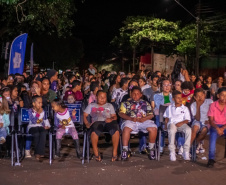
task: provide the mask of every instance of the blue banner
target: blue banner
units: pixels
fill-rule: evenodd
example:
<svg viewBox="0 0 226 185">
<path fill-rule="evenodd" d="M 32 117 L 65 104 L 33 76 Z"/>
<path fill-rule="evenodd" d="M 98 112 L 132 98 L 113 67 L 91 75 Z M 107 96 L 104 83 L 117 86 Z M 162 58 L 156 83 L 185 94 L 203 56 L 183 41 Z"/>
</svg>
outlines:
<svg viewBox="0 0 226 185">
<path fill-rule="evenodd" d="M 10 51 L 9 66 L 8 74 L 13 74 L 18 73 L 22 74 L 24 69 L 24 62 L 26 47 L 26 43 L 28 34 L 26 33 L 21 35 L 17 37 L 16 37 L 12 43 Z"/>
</svg>

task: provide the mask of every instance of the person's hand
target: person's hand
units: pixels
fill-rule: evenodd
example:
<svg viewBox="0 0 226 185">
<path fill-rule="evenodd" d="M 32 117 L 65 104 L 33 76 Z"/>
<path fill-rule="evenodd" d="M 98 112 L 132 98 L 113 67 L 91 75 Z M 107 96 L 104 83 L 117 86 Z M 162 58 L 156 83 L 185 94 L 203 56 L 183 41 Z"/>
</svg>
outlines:
<svg viewBox="0 0 226 185">
<path fill-rule="evenodd" d="M 0 123 L 0 128 L 1 128 L 5 125 L 3 123 Z"/>
<path fill-rule="evenodd" d="M 36 88 L 35 89 L 36 94 L 40 96 L 41 91 L 42 90 L 38 87 Z"/>
<path fill-rule="evenodd" d="M 19 101 L 15 101 L 16 105 L 19 105 L 20 104 Z"/>
<path fill-rule="evenodd" d="M 143 123 L 145 121 L 144 118 L 137 118 L 137 122 Z"/>
<path fill-rule="evenodd" d="M 222 136 L 224 133 L 224 129 L 222 129 L 218 127 L 216 129 L 219 136 Z"/>
<path fill-rule="evenodd" d="M 76 115 L 76 110 L 75 108 L 72 112 L 72 116 L 75 117 Z"/>
<path fill-rule="evenodd" d="M 131 121 L 136 122 L 137 122 L 137 118 L 131 118 Z"/>
<path fill-rule="evenodd" d="M 61 125 L 63 126 L 60 128 L 65 129 L 66 128 L 65 125 Z"/>
<path fill-rule="evenodd" d="M 164 106 L 168 106 L 172 104 L 171 103 L 168 103 L 164 104 Z"/>
<path fill-rule="evenodd" d="M 112 121 L 112 119 L 110 118 L 108 118 L 104 121 L 107 123 L 113 122 Z"/>
<path fill-rule="evenodd" d="M 209 123 L 208 119 L 206 122 L 205 120 L 205 125 L 208 125 Z"/>
<path fill-rule="evenodd" d="M 181 122 L 176 124 L 175 123 L 176 127 L 180 127 L 185 123 Z"/>
<path fill-rule="evenodd" d="M 44 127 L 47 131 L 50 127 L 47 126 Z"/>
</svg>

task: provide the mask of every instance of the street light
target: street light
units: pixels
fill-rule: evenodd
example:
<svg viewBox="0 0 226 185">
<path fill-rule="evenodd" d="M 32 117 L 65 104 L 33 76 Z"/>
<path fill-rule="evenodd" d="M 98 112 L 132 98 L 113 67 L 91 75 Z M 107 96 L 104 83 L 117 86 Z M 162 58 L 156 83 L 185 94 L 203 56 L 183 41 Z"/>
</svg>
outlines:
<svg viewBox="0 0 226 185">
<path fill-rule="evenodd" d="M 198 8 L 198 12 L 197 17 L 192 14 L 189 10 L 182 5 L 179 1 L 175 0 L 174 1 L 186 11 L 194 18 L 196 19 L 197 29 L 196 44 L 196 58 L 195 69 L 195 73 L 198 77 L 199 75 L 199 63 L 200 47 L 200 8 L 201 0 L 199 0 Z"/>
</svg>

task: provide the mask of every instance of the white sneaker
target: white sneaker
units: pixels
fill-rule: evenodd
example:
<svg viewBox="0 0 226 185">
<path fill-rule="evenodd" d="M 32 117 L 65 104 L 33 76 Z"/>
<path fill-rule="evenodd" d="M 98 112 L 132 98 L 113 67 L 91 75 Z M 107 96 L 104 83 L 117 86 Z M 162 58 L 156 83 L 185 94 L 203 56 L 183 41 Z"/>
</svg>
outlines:
<svg viewBox="0 0 226 185">
<path fill-rule="evenodd" d="M 160 146 L 160 153 L 163 153 L 163 147 Z"/>
<path fill-rule="evenodd" d="M 176 161 L 176 156 L 175 152 L 171 152 L 170 155 L 170 161 Z"/>
<path fill-rule="evenodd" d="M 6 142 L 5 138 L 3 137 L 1 137 L 0 140 L 0 144 L 2 144 Z"/>
<path fill-rule="evenodd" d="M 180 146 L 178 153 L 178 155 L 182 155 L 183 153 L 183 146 Z"/>
<path fill-rule="evenodd" d="M 30 150 L 25 150 L 25 158 L 31 158 L 32 157 L 30 153 Z"/>
<path fill-rule="evenodd" d="M 199 152 L 201 153 L 205 153 L 205 148 L 204 150 L 203 144 L 200 144 Z"/>
<path fill-rule="evenodd" d="M 196 149 L 196 154 L 199 154 L 200 152 L 200 143 L 199 143 Z"/>
<path fill-rule="evenodd" d="M 184 159 L 184 160 L 189 161 L 190 160 L 190 156 L 189 152 L 183 152 L 183 155 L 182 155 Z"/>
</svg>

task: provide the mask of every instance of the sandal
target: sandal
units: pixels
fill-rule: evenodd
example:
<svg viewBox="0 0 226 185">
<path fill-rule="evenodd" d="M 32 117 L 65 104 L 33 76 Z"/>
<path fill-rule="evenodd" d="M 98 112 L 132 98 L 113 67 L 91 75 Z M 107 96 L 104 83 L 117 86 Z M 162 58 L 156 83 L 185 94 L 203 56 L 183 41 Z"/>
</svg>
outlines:
<svg viewBox="0 0 226 185">
<path fill-rule="evenodd" d="M 112 156 L 112 160 L 111 161 L 113 162 L 118 161 L 118 156 Z"/>
<path fill-rule="evenodd" d="M 101 156 L 99 155 L 97 156 L 95 156 L 95 160 L 98 162 L 101 162 L 102 160 Z"/>
</svg>

